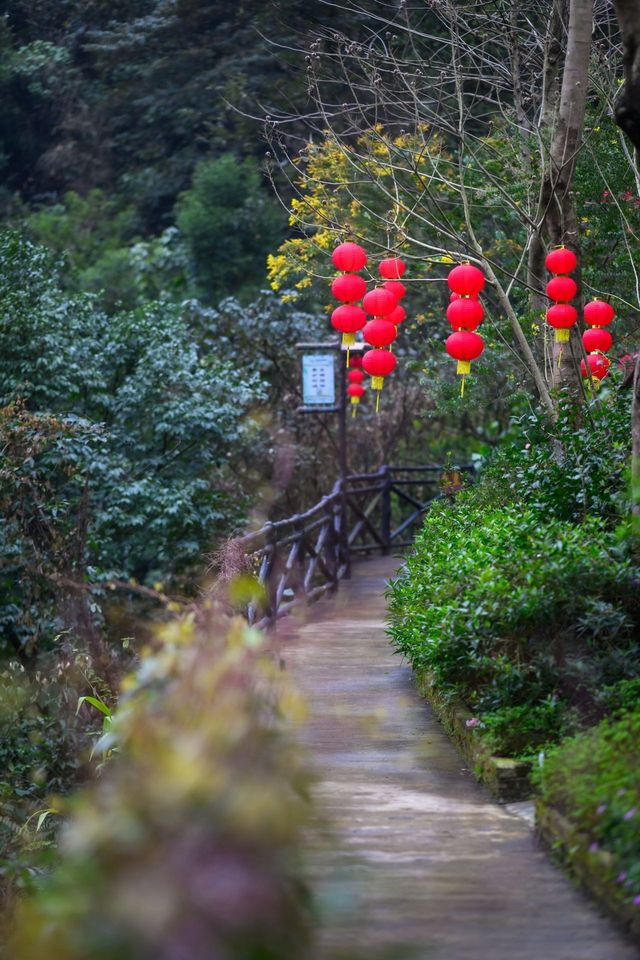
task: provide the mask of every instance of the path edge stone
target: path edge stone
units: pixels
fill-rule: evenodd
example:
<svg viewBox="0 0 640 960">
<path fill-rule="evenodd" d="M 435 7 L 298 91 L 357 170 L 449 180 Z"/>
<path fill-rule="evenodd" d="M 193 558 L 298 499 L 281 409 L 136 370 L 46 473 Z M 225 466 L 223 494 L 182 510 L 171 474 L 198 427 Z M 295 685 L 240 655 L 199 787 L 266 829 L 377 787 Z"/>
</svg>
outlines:
<svg viewBox="0 0 640 960">
<path fill-rule="evenodd" d="M 538 796 L 535 805 L 535 830 L 538 838 L 554 860 L 598 903 L 605 912 L 618 922 L 636 944 L 640 944 L 640 908 L 629 903 L 623 895 L 621 885 L 616 882 L 619 869 L 614 856 L 606 850 L 590 851 L 590 838 L 583 833 L 556 809 L 548 805 Z"/>
<path fill-rule="evenodd" d="M 493 755 L 473 730 L 467 727 L 466 722 L 472 718 L 472 714 L 468 707 L 459 699 L 451 700 L 438 691 L 433 675 L 428 671 L 421 670 L 414 673 L 415 681 L 419 694 L 428 701 L 438 719 L 457 747 L 477 779 L 484 784 L 496 801 L 503 804 L 531 799 L 533 792 L 530 779 L 532 763 Z"/>
</svg>

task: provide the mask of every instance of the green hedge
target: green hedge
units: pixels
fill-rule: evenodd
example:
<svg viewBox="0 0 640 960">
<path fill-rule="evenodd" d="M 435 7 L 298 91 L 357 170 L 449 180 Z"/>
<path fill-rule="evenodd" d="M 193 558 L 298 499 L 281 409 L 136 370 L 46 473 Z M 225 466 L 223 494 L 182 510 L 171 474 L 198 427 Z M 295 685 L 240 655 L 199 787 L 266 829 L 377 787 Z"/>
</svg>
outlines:
<svg viewBox="0 0 640 960">
<path fill-rule="evenodd" d="M 604 711 L 598 698 L 601 687 L 640 674 L 640 654 L 634 641 L 640 622 L 637 574 L 631 563 L 627 541 L 606 527 L 604 521 L 589 516 L 581 523 L 545 517 L 536 509 L 518 504 L 487 505 L 483 489 L 461 494 L 454 503 L 439 503 L 429 512 L 413 553 L 390 589 L 390 632 L 399 651 L 406 655 L 415 669 L 431 671 L 439 687 L 462 697 L 488 728 L 497 750 L 523 755 L 571 730 L 576 723 L 595 720 Z"/>
<path fill-rule="evenodd" d="M 615 859 L 620 894 L 640 907 L 640 784 L 638 750 L 640 739 L 640 709 L 636 709 L 615 720 L 607 719 L 592 729 L 567 740 L 546 754 L 542 767 L 536 773 L 543 802 L 559 810 L 583 833 L 589 837 L 591 852 L 608 851 Z"/>
</svg>

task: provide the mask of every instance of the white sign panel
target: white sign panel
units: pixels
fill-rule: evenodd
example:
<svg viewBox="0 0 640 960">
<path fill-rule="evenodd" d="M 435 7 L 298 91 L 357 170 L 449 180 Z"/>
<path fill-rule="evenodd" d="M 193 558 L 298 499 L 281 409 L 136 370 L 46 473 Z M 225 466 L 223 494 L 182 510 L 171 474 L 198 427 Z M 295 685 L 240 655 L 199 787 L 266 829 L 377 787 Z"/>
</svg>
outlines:
<svg viewBox="0 0 640 960">
<path fill-rule="evenodd" d="M 334 353 L 316 353 L 302 355 L 303 405 L 331 405 L 335 403 Z"/>
</svg>

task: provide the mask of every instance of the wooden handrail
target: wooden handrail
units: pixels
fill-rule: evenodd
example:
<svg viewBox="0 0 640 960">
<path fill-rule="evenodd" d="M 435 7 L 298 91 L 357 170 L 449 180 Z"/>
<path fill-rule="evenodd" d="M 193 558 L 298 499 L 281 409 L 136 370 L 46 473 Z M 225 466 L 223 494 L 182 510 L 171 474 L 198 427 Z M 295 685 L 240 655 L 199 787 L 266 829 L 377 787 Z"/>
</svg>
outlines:
<svg viewBox="0 0 640 960">
<path fill-rule="evenodd" d="M 440 477 L 445 468 L 435 464 L 421 465 L 385 465 L 375 472 L 347 475 L 344 488 L 339 480 L 330 493 L 304 512 L 286 519 L 265 523 L 260 529 L 243 535 L 233 543 L 244 553 L 246 568 L 254 572 L 262 588 L 262 598 L 248 606 L 246 613 L 250 623 L 263 627 L 273 625 L 277 619 L 301 603 L 307 604 L 337 589 L 340 581 L 349 575 L 350 555 L 374 552 L 386 553 L 411 544 L 411 538 L 399 538 L 416 527 L 434 500 L 441 499 Z M 473 465 L 455 467 L 459 473 L 474 474 Z M 402 488 L 413 488 L 411 493 Z"/>
</svg>

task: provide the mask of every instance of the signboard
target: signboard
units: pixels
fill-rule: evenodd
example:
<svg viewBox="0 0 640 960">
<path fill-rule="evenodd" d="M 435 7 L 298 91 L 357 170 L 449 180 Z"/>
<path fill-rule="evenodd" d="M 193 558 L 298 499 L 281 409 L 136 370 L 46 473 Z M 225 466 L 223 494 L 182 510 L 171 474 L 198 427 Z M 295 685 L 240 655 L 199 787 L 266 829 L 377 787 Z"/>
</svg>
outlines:
<svg viewBox="0 0 640 960">
<path fill-rule="evenodd" d="M 335 365 L 335 353 L 307 353 L 302 355 L 302 372 L 303 402 L 305 406 L 333 405 L 336 401 L 334 365 Z"/>
</svg>

